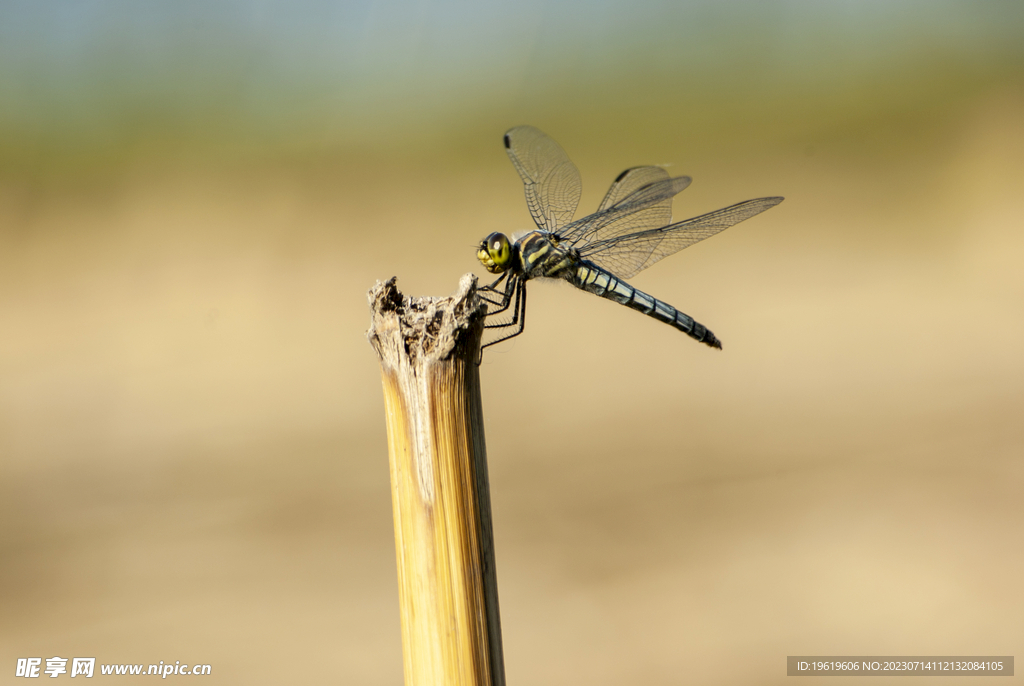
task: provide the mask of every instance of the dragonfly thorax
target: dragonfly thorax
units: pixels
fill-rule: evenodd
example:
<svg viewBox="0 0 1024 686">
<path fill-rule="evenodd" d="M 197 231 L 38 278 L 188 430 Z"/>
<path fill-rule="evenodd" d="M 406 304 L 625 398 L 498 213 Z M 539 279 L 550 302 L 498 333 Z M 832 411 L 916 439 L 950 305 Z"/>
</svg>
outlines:
<svg viewBox="0 0 1024 686">
<path fill-rule="evenodd" d="M 567 249 L 560 246 L 561 241 L 558 235 L 544 231 L 533 231 L 520 238 L 516 243 L 513 250 L 518 258 L 520 268 L 524 278 L 529 279 L 544 277 L 549 278 L 565 278 L 568 269 L 580 261 L 579 252 L 571 247 Z"/>
<path fill-rule="evenodd" d="M 498 231 L 486 237 L 479 245 L 477 255 L 478 259 L 490 273 L 501 273 L 505 271 L 511 266 L 512 256 L 512 247 L 507 237 Z"/>
</svg>

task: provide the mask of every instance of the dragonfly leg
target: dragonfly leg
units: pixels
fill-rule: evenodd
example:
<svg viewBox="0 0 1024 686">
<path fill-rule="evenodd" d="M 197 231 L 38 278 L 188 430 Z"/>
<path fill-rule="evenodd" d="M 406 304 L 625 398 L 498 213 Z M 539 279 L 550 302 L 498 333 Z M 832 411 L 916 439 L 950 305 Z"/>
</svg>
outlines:
<svg viewBox="0 0 1024 686">
<path fill-rule="evenodd" d="M 493 282 L 487 285 L 480 287 L 477 291 L 486 291 L 493 292 L 497 291 L 497 287 L 505 278 L 509 276 L 510 272 L 506 271 L 497 279 Z"/>
<path fill-rule="evenodd" d="M 481 298 L 488 307 L 487 315 L 490 316 L 504 311 L 509 307 L 510 301 L 510 297 L 502 292 L 500 299 L 493 296 L 480 295 Z"/>
<path fill-rule="evenodd" d="M 485 328 L 496 328 L 500 329 L 515 328 L 511 332 L 503 334 L 497 338 L 481 346 L 480 358 L 478 363 L 482 360 L 483 350 L 495 344 L 517 336 L 523 332 L 525 327 L 526 297 L 526 290 L 525 281 L 521 279 L 516 279 L 511 282 L 508 291 L 514 291 L 514 299 L 515 303 L 512 320 L 508 323 L 485 326 Z"/>
<path fill-rule="evenodd" d="M 502 294 L 503 298 L 499 308 L 492 311 L 488 311 L 487 316 L 491 317 L 504 311 L 514 304 L 512 319 L 507 322 L 492 323 L 483 325 L 485 329 L 500 329 L 514 326 L 518 320 L 519 304 L 519 294 L 523 281 L 514 277 L 509 280 L 503 293 Z"/>
<path fill-rule="evenodd" d="M 493 288 L 493 293 L 501 296 L 499 301 L 493 300 L 485 296 L 484 301 L 489 304 L 487 315 L 492 316 L 501 313 L 508 309 L 513 302 L 517 287 L 521 280 L 513 276 L 505 285 L 504 289 Z M 500 328 L 508 324 L 488 324 L 484 328 Z M 486 288 L 490 288 L 495 286 L 503 279 L 500 279 Z M 494 305 L 493 309 L 489 306 Z"/>
<path fill-rule="evenodd" d="M 507 283 L 503 289 L 498 288 L 499 284 L 510 274 L 506 272 L 494 282 L 486 286 L 481 287 L 478 292 L 481 298 L 488 306 L 488 316 L 496 314 L 505 311 L 510 305 L 514 291 L 514 277 Z"/>
</svg>

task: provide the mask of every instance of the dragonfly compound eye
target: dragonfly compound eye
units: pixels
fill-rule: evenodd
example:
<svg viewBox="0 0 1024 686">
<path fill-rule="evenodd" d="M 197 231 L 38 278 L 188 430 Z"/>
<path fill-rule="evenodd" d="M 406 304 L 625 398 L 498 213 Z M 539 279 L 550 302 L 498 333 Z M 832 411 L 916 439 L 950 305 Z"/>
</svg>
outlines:
<svg viewBox="0 0 1024 686">
<path fill-rule="evenodd" d="M 508 268 L 511 256 L 511 247 L 506 235 L 496 232 L 488 236 L 481 244 L 477 254 L 478 258 L 488 271 L 492 273 L 502 273 Z"/>
</svg>

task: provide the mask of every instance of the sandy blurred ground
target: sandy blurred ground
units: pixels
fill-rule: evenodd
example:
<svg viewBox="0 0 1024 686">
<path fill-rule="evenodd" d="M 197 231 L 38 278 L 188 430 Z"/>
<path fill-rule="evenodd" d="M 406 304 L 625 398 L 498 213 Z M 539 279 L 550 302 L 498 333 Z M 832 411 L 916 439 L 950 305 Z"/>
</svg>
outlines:
<svg viewBox="0 0 1024 686">
<path fill-rule="evenodd" d="M 873 155 L 823 142 L 687 160 L 685 150 L 662 148 L 663 159 L 544 125 L 578 162 L 586 185 L 583 209 L 593 208 L 613 175 L 627 165 L 678 160 L 672 172 L 693 174 L 697 182 L 676 200 L 675 216 L 690 216 L 753 196 L 785 194 L 783 205 L 660 264 L 632 281 L 708 324 L 725 342 L 719 354 L 637 314 L 555 284 L 532 286 L 528 334 L 488 355 L 483 374 L 507 677 L 510 684 L 784 684 L 786 655 L 1018 655 L 1024 642 L 1024 421 L 1024 208 L 1024 98 L 1010 90 L 982 99 L 948 127 L 938 148 Z M 419 158 L 377 170 L 342 159 L 333 164 L 138 168 L 96 184 L 0 187 L 0 665 L 7 680 L 18 656 L 96 656 L 99 663 L 201 662 L 213 665 L 213 684 L 400 684 L 401 654 L 383 407 L 375 358 L 365 340 L 367 287 L 394 274 L 410 294 L 446 294 L 475 263 L 473 244 L 488 232 L 528 229 L 520 186 L 499 145 L 508 121 L 497 123 L 480 156 L 433 169 Z M 563 390 L 536 389 L 534 369 L 546 365 L 568 384 Z"/>
</svg>

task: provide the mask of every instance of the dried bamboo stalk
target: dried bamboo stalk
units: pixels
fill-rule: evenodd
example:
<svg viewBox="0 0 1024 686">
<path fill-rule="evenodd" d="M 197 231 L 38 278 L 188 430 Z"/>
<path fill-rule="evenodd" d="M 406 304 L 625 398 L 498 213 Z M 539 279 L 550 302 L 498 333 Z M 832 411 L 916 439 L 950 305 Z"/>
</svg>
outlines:
<svg viewBox="0 0 1024 686">
<path fill-rule="evenodd" d="M 476 278 L 468 273 L 460 281 L 458 290 L 448 298 L 409 298 L 399 293 L 393 278 L 369 291 L 372 319 L 368 337 L 380 359 L 385 400 L 396 545 L 405 686 L 503 686 L 505 681 L 499 617 L 482 407 L 477 364 L 485 308 L 476 294 Z"/>
</svg>

